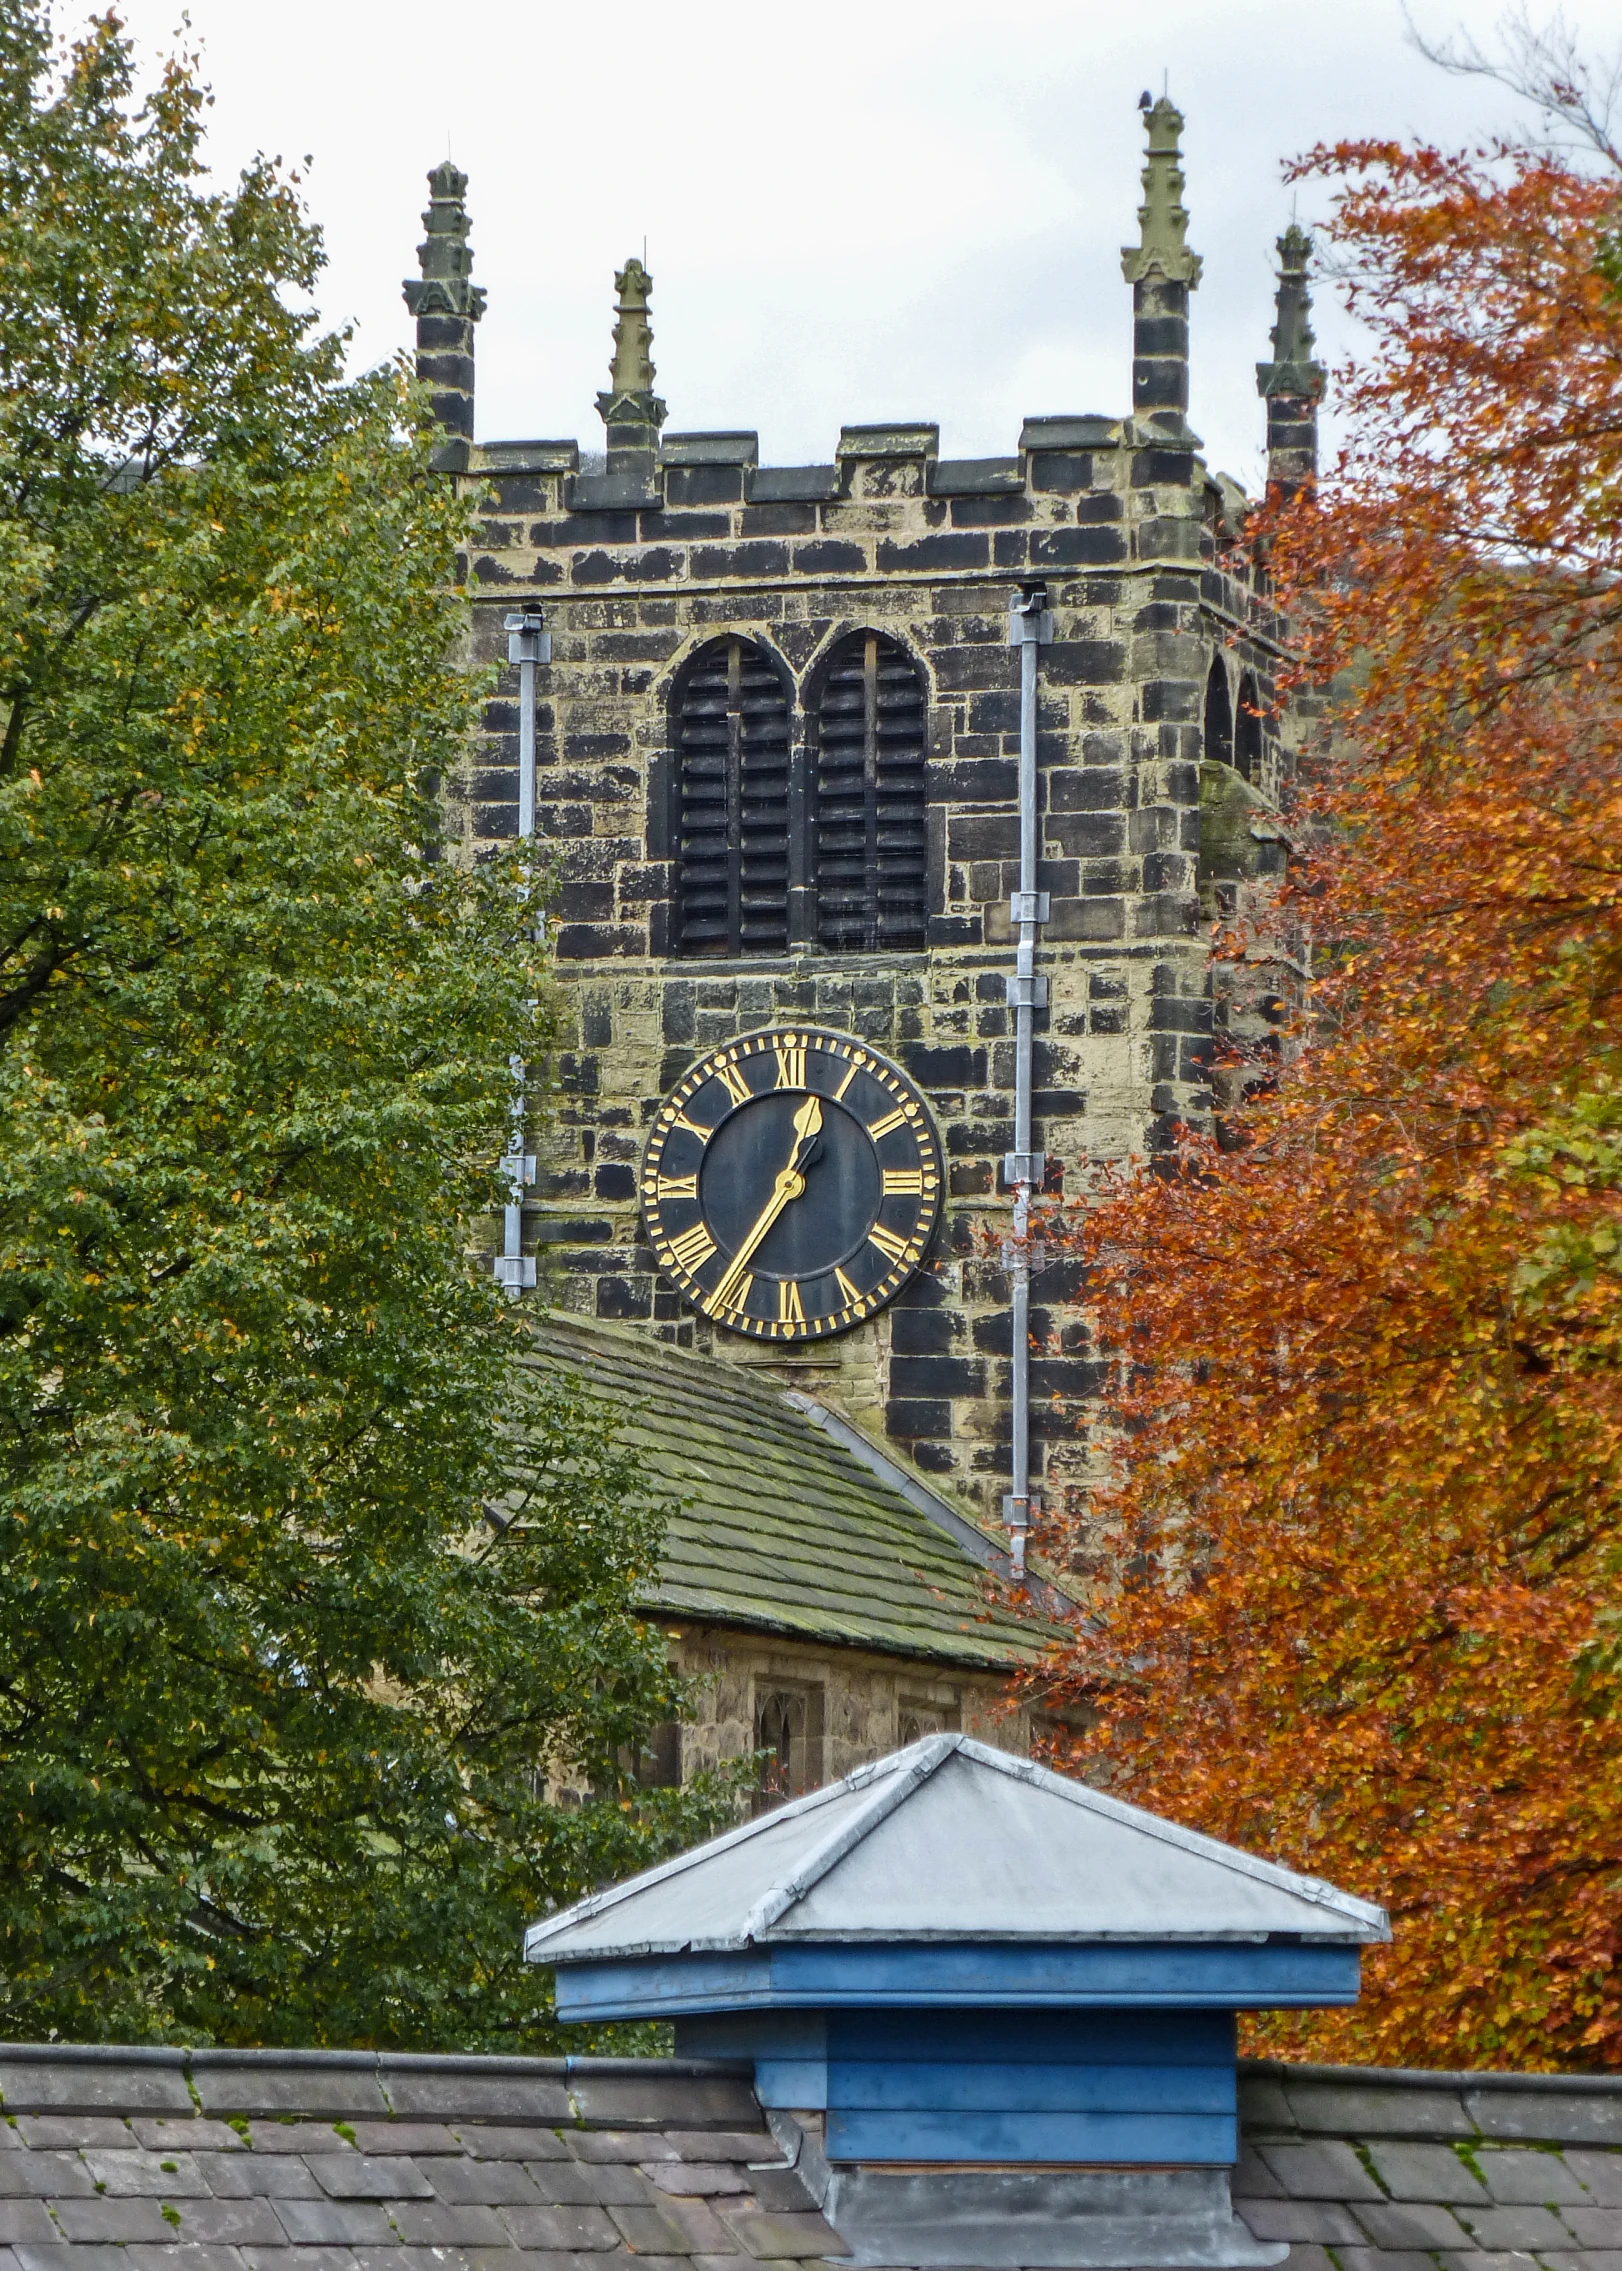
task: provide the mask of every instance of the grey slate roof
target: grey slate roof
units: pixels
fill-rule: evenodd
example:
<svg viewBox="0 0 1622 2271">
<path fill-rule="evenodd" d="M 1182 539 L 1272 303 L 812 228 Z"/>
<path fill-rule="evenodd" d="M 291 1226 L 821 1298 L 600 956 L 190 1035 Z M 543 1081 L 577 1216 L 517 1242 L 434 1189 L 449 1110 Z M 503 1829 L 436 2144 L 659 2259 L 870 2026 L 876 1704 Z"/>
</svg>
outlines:
<svg viewBox="0 0 1622 2271">
<path fill-rule="evenodd" d="M 1284 2271 L 1578 2271 L 1622 2271 L 1622 2077 L 1420 2073 L 1257 2063 L 1241 2066 L 1240 2107 L 1245 2152 L 1233 2180 L 1234 2204 L 1256 2236 L 1292 2242 Z"/>
<path fill-rule="evenodd" d="M 809 1415 L 805 1402 L 736 1366 L 675 1350 L 631 1329 L 551 1311 L 538 1321 L 533 1363 L 539 1368 L 572 1371 L 627 1414 L 625 1437 L 636 1446 L 653 1488 L 687 1501 L 669 1528 L 660 1579 L 649 1606 L 696 1619 L 982 1669 L 1009 1670 L 1038 1659 L 1054 1629 L 1002 1606 L 989 1573 L 1004 1556 L 964 1518 L 941 1505 L 941 1524 L 892 1483 L 875 1473 Z"/>
<path fill-rule="evenodd" d="M 838 2248 L 794 2172 L 748 2165 L 779 2158 L 738 2070 L 706 2062 L 441 2058 L 342 2053 L 129 2051 L 0 2046 L 0 2271 L 617 2271 L 783 2271 Z M 1393 2073 L 1256 2063 L 1240 2069 L 1245 2153 L 1234 2178 L 1234 2200 L 1254 2232 L 1292 2242 L 1288 2271 L 1622 2271 L 1622 2079 Z"/>
<path fill-rule="evenodd" d="M 755 2262 L 787 2267 L 836 2245 L 795 2172 L 748 2165 L 782 2158 L 738 2069 L 689 2061 L 476 2059 L 309 2052 L 64 2051 L 0 2047 L 0 2271 L 617 2271 L 742 2271 Z"/>
<path fill-rule="evenodd" d="M 531 1958 L 552 1962 L 698 1949 L 718 1951 L 793 1941 L 1246 1940 L 1283 1932 L 1311 1942 L 1366 1943 L 1390 1938 L 1382 1909 L 957 1734 L 933 1735 L 532 1927 L 526 1942 Z"/>
</svg>

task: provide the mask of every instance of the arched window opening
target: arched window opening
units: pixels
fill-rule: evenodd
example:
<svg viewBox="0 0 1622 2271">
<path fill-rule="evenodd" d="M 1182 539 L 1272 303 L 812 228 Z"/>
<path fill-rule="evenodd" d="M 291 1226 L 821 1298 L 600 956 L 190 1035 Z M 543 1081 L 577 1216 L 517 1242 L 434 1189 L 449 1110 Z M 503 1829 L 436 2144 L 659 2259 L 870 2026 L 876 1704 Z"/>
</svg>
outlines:
<svg viewBox="0 0 1622 2271">
<path fill-rule="evenodd" d="M 1213 662 L 1207 683 L 1204 714 L 1204 756 L 1230 766 L 1234 763 L 1234 726 L 1232 706 L 1226 669 L 1219 655 Z"/>
<path fill-rule="evenodd" d="M 788 940 L 789 703 L 784 681 L 768 655 L 747 640 L 733 634 L 712 641 L 690 659 L 677 685 L 673 713 L 676 781 L 675 951 L 683 955 L 733 956 L 784 952 Z"/>
<path fill-rule="evenodd" d="M 758 1815 L 818 1785 L 821 1745 L 822 1693 L 819 1687 L 777 1689 L 757 1696 L 755 1732 L 757 1753 L 762 1754 L 753 1811 Z"/>
<path fill-rule="evenodd" d="M 818 943 L 831 949 L 914 950 L 925 944 L 927 881 L 925 814 L 926 690 L 922 672 L 895 640 L 865 630 L 846 637 L 835 647 L 821 684 L 815 719 L 814 878 Z"/>
<path fill-rule="evenodd" d="M 1235 761 L 1238 770 L 1248 783 L 1261 786 L 1263 765 L 1263 719 L 1259 694 L 1255 679 L 1247 673 L 1241 680 L 1235 736 Z"/>
</svg>

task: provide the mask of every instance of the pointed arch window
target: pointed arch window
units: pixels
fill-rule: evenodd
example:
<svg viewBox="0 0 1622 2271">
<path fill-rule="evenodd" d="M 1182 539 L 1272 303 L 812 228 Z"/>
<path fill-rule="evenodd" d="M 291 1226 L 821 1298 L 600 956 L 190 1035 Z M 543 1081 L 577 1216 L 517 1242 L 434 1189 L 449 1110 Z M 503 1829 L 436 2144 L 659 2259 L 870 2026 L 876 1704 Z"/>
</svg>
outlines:
<svg viewBox="0 0 1622 2271">
<path fill-rule="evenodd" d="M 784 952 L 788 940 L 789 708 L 788 688 L 774 660 L 762 649 L 736 634 L 714 639 L 690 658 L 676 684 L 673 708 L 675 771 L 675 946 L 683 956 L 735 956 Z"/>
<path fill-rule="evenodd" d="M 1254 677 L 1247 672 L 1240 683 L 1235 730 L 1235 764 L 1245 781 L 1261 787 L 1263 767 L 1263 718 L 1259 693 Z"/>
<path fill-rule="evenodd" d="M 1234 721 L 1227 671 L 1219 655 L 1213 662 L 1207 683 L 1204 712 L 1204 754 L 1206 758 L 1232 766 L 1235 754 Z"/>
<path fill-rule="evenodd" d="M 818 943 L 831 949 L 914 950 L 925 944 L 927 903 L 925 788 L 927 697 L 923 672 L 895 640 L 874 631 L 855 631 L 837 644 L 821 678 L 814 715 L 813 872 Z"/>
</svg>

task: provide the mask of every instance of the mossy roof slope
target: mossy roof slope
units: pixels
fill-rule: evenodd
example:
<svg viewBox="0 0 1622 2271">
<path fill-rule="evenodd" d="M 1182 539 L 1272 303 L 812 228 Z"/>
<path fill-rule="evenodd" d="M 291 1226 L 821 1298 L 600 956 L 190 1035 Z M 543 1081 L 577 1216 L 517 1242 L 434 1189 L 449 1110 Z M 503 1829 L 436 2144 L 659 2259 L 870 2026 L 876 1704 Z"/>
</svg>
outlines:
<svg viewBox="0 0 1622 2271">
<path fill-rule="evenodd" d="M 950 1536 L 792 1406 L 775 1386 L 734 1366 L 670 1348 L 634 1330 L 552 1312 L 537 1322 L 535 1364 L 574 1372 L 626 1413 L 625 1436 L 643 1456 L 650 1490 L 684 1502 L 668 1527 L 662 1571 L 649 1608 L 719 1623 L 981 1669 L 1013 1668 L 1037 1657 L 1054 1629 L 1001 1606 L 994 1582 Z"/>
</svg>

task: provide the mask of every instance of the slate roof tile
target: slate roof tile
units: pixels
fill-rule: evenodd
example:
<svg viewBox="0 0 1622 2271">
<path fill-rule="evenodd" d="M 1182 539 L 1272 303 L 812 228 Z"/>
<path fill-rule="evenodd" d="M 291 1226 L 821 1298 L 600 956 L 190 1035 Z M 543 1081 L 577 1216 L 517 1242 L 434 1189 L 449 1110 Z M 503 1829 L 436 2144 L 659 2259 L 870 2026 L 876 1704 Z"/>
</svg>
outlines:
<svg viewBox="0 0 1622 2271">
<path fill-rule="evenodd" d="M 450 2140 L 477 2159 L 567 2160 L 571 2157 L 566 2146 L 554 2129 L 535 2125 L 473 2125 L 458 2126 L 454 2133 L 444 2132 Z M 400 2124 L 402 2132 L 412 2125 Z"/>
<path fill-rule="evenodd" d="M 503 2237 L 522 2250 L 556 2250 L 595 2253 L 619 2250 L 624 2235 L 605 2209 L 592 2205 L 554 2205 L 538 2203 L 505 2207 L 498 2220 L 504 2227 Z"/>
<path fill-rule="evenodd" d="M 1559 2157 L 1596 2204 L 1603 2206 L 1622 2206 L 1622 2155 L 1574 2147 Z"/>
<path fill-rule="evenodd" d="M 737 2163 L 674 2160 L 666 2162 L 651 2162 L 639 2167 L 639 2173 L 664 2193 L 688 2197 L 706 2197 L 748 2191 L 749 2184 Z M 755 2189 L 761 2196 L 761 2176 L 776 2172 L 756 2172 Z"/>
<path fill-rule="evenodd" d="M 635 1330 L 552 1312 L 538 1324 L 534 1365 L 541 1371 L 572 1370 L 629 1415 L 626 1431 L 654 1487 L 686 1502 L 669 1524 L 660 1578 L 650 1605 L 717 1622 L 955 1663 L 999 1668 L 1035 1660 L 1049 1637 L 1048 1628 L 1002 1607 L 983 1570 L 957 1540 L 786 1401 L 775 1385 L 725 1363 L 670 1348 Z"/>
<path fill-rule="evenodd" d="M 1483 2180 L 1494 2200 L 1504 2204 L 1582 2202 L 1590 2197 L 1568 2162 L 1570 2156 L 1511 2147 L 1481 2150 L 1474 2158 Z"/>
<path fill-rule="evenodd" d="M 136 2117 L 128 2125 L 128 2132 L 123 2139 L 108 2141 L 129 2144 L 131 2132 L 135 2143 L 151 2152 L 243 2151 L 248 2148 L 243 2137 L 226 2122 L 196 2117 L 184 2121 L 170 2117 Z M 82 2146 L 100 2141 L 82 2136 L 76 2141 Z"/>
<path fill-rule="evenodd" d="M 289 2246 L 279 2250 L 250 2245 L 240 2250 L 246 2271 L 354 2271 L 356 2257 L 348 2246 Z"/>
<path fill-rule="evenodd" d="M 190 2199 L 182 2211 L 181 2236 L 186 2242 L 274 2245 L 284 2245 L 286 2235 L 269 2200 L 262 2198 L 222 2199 Z"/>
<path fill-rule="evenodd" d="M 1597 2250 L 1622 2252 L 1622 2209 L 1597 2206 L 1563 2206 L 1560 2212 L 1562 2220 L 1574 2238 L 1584 2247 Z M 1565 2244 L 1563 2240 L 1553 2244 Z"/>
<path fill-rule="evenodd" d="M 1380 2248 L 1397 2250 L 1469 2247 L 1470 2236 L 1449 2208 L 1432 2202 L 1359 2202 L 1354 2211 L 1362 2236 Z"/>
<path fill-rule="evenodd" d="M 209 2188 L 191 2155 L 183 2152 L 150 2153 L 132 2147 L 126 2130 L 123 2150 L 89 2149 L 82 2156 L 96 2186 L 115 2196 L 142 2195 L 170 2199 L 205 2194 Z"/>
<path fill-rule="evenodd" d="M 484 2204 L 452 2206 L 435 2199 L 399 2201 L 390 2205 L 391 2221 L 400 2240 L 409 2246 L 440 2249 L 479 2246 L 501 2246 L 509 2244 L 509 2235 L 495 2208 Z"/>
<path fill-rule="evenodd" d="M 353 2124 L 355 2149 L 362 2155 L 383 2155 L 455 2152 L 458 2148 L 458 2139 L 449 2127 L 440 2122 L 388 2121 L 366 2121 Z M 553 2142 L 549 2132 L 539 2132 Z"/>
<path fill-rule="evenodd" d="M 1488 2195 L 1463 2158 L 1446 2144 L 1380 2140 L 1371 2143 L 1367 2149 L 1375 2174 L 1392 2198 L 1404 2200 L 1487 2204 Z"/>
<path fill-rule="evenodd" d="M 423 2199 L 431 2196 L 432 2187 L 414 2162 L 406 2157 L 364 2155 L 357 2151 L 307 2155 L 306 2163 L 322 2192 L 334 2199 Z"/>
<path fill-rule="evenodd" d="M 136 2240 L 170 2241 L 173 2233 L 157 2201 L 148 2198 L 103 2196 L 93 2193 L 88 2197 L 53 2198 L 49 2206 L 65 2240 L 121 2242 Z"/>
<path fill-rule="evenodd" d="M 1347 2206 L 1342 2203 L 1271 2198 L 1245 2200 L 1245 2220 L 1255 2237 L 1265 2240 L 1359 2245 L 1378 2235 L 1363 2231 Z"/>
<path fill-rule="evenodd" d="M 387 2243 L 393 2234 L 385 2208 L 380 2203 L 318 2199 L 279 2199 L 275 2204 L 275 2213 L 292 2244 L 350 2246 L 357 2243 Z"/>
<path fill-rule="evenodd" d="M 1258 2145 L 1259 2156 L 1289 2197 L 1356 2201 L 1382 2198 L 1381 2190 L 1349 2144 L 1332 2139 L 1307 2143 L 1273 2142 L 1269 2140 Z"/>
<path fill-rule="evenodd" d="M 35 2198 L 0 2198 L 0 2243 L 8 2244 L 20 2240 L 52 2241 L 58 2236 L 44 2202 Z"/>
<path fill-rule="evenodd" d="M 133 2244 L 124 2251 L 126 2271 L 242 2271 L 242 2259 L 234 2247 L 223 2245 L 194 2245 L 178 2242 L 174 2244 Z"/>
<path fill-rule="evenodd" d="M 1567 2245 L 1571 2236 L 1551 2209 L 1533 2203 L 1484 2209 L 1463 2208 L 1460 2215 L 1478 2246 L 1487 2251 L 1513 2253 Z"/>
<path fill-rule="evenodd" d="M 218 2198 L 261 2196 L 268 2198 L 317 2198 L 320 2189 L 305 2162 L 293 2156 L 273 2157 L 257 2151 L 241 2158 L 224 2155 L 197 2155 L 197 2164 L 206 2175 L 212 2194 Z"/>
</svg>

